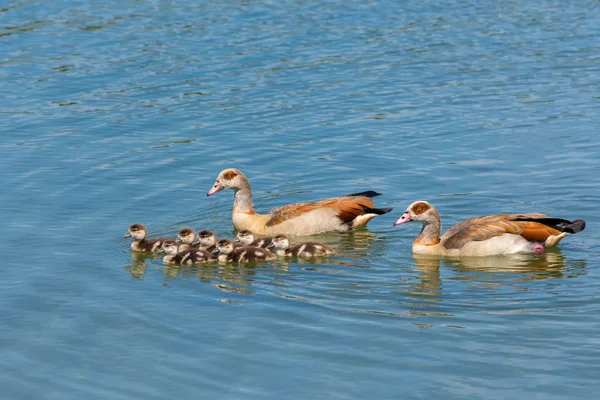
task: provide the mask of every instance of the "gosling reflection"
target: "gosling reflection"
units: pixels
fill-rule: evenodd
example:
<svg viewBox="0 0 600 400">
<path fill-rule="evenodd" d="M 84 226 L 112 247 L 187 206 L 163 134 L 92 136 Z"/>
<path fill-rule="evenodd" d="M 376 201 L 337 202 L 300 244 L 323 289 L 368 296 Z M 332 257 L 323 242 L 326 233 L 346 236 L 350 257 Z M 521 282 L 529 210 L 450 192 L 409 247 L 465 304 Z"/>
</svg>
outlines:
<svg viewBox="0 0 600 400">
<path fill-rule="evenodd" d="M 132 278 L 141 280 L 144 279 L 148 266 L 146 262 L 147 258 L 153 258 L 152 254 L 147 253 L 143 253 L 132 251 L 131 254 L 132 262 L 123 268 L 130 273 Z"/>
</svg>

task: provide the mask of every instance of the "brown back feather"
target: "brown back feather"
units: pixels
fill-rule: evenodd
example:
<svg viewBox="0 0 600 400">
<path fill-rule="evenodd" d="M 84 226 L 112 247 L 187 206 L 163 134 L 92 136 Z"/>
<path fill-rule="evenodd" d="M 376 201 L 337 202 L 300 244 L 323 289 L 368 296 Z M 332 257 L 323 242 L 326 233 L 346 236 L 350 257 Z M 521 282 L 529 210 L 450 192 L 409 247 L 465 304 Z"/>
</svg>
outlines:
<svg viewBox="0 0 600 400">
<path fill-rule="evenodd" d="M 322 207 L 328 207 L 337 210 L 337 216 L 344 222 L 349 222 L 353 220 L 357 217 L 365 214 L 365 208 L 371 208 L 374 206 L 373 202 L 369 197 L 359 196 L 350 197 L 346 196 L 344 197 L 328 199 L 316 202 L 299 203 L 286 206 L 274 210 L 269 213 L 271 219 L 267 222 L 266 226 L 272 226 L 277 225 L 287 220 L 295 218 L 301 215 Z"/>
<path fill-rule="evenodd" d="M 525 217 L 530 218 L 543 218 L 547 217 L 543 214 L 535 213 L 526 213 L 524 214 L 510 214 L 496 215 L 476 217 L 462 221 L 456 224 L 450 228 L 444 233 L 443 237 L 449 237 L 472 225 L 483 224 L 494 221 L 505 220 L 514 220 Z"/>
<path fill-rule="evenodd" d="M 506 233 L 511 234 L 518 234 L 530 241 L 544 242 L 549 236 L 560 234 L 560 231 L 551 226 L 535 221 L 523 221 L 523 219 L 535 219 L 542 220 L 547 217 L 545 215 L 536 213 L 530 213 L 528 214 L 511 214 L 479 217 L 467 220 L 453 226 L 441 237 L 445 240 L 444 247 L 451 249 L 456 249 L 461 248 L 467 243 L 471 241 L 483 241 Z"/>
</svg>

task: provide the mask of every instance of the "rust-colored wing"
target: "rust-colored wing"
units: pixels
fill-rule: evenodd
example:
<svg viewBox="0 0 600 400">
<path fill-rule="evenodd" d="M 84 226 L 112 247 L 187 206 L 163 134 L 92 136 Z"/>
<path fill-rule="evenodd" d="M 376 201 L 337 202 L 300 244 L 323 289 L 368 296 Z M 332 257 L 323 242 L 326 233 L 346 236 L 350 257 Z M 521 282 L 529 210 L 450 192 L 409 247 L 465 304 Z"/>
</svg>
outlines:
<svg viewBox="0 0 600 400">
<path fill-rule="evenodd" d="M 506 233 L 515 234 L 521 234 L 523 230 L 519 225 L 510 221 L 502 220 L 497 220 L 493 221 L 485 221 L 487 222 L 462 227 L 462 229 L 447 237 L 443 244 L 447 249 L 458 249 L 463 247 L 466 243 L 474 241 L 483 241 Z"/>
<path fill-rule="evenodd" d="M 551 218 L 539 213 L 529 213 L 525 214 L 511 214 L 480 217 L 464 221 L 452 227 L 442 236 L 442 240 L 445 240 L 444 247 L 449 248 L 461 248 L 467 243 L 471 241 L 483 241 L 506 233 L 511 234 L 518 234 L 530 241 L 544 242 L 549 236 L 560 234 L 563 230 L 560 225 L 569 221 Z"/>
<path fill-rule="evenodd" d="M 299 203 L 286 206 L 273 210 L 269 213 L 270 219 L 265 226 L 272 226 L 277 225 L 287 220 L 292 219 L 319 208 L 330 208 L 336 211 L 336 215 L 341 221 L 346 222 L 352 221 L 358 216 L 366 214 L 366 212 L 373 209 L 374 204 L 370 198 L 363 196 L 344 196 L 315 202 Z"/>
<path fill-rule="evenodd" d="M 472 218 L 458 223 L 447 230 L 444 234 L 442 238 L 451 236 L 459 232 L 465 228 L 473 225 L 484 224 L 484 223 L 502 220 L 516 220 L 520 218 L 527 219 L 541 219 L 548 218 L 546 215 L 538 213 L 524 213 L 522 214 L 508 214 L 498 215 L 484 216 Z"/>
</svg>

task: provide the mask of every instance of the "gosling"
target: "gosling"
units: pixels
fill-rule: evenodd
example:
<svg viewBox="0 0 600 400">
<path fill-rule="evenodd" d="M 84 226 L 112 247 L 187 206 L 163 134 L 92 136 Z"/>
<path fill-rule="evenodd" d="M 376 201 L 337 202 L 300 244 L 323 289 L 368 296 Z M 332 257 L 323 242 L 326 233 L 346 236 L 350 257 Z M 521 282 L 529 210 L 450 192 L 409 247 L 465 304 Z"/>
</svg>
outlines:
<svg viewBox="0 0 600 400">
<path fill-rule="evenodd" d="M 237 241 L 247 246 L 253 246 L 257 247 L 266 248 L 272 243 L 272 237 L 266 237 L 260 238 L 255 240 L 254 234 L 249 230 L 242 230 L 237 233 L 235 241 Z"/>
<path fill-rule="evenodd" d="M 234 243 L 228 239 L 220 239 L 217 243 L 217 248 L 219 253 L 218 260 L 224 262 L 250 262 L 267 261 L 276 259 L 276 256 L 270 250 L 252 246 L 245 246 L 234 248 Z"/>
<path fill-rule="evenodd" d="M 196 240 L 196 234 L 193 229 L 188 227 L 183 227 L 178 233 L 176 241 L 179 245 L 179 253 L 185 250 L 200 249 L 200 244 L 193 244 Z"/>
<path fill-rule="evenodd" d="M 141 224 L 132 224 L 127 232 L 123 237 L 125 238 L 133 236 L 134 240 L 131 244 L 131 250 L 139 252 L 149 252 L 156 253 L 161 249 L 162 243 L 166 240 L 170 240 L 169 238 L 161 237 L 158 238 L 146 239 L 147 232 L 145 227 Z"/>
<path fill-rule="evenodd" d="M 214 232 L 209 230 L 203 230 L 198 232 L 197 238 L 193 245 L 199 245 L 200 249 L 202 249 L 213 253 L 218 250 L 217 246 L 218 238 Z M 239 243 L 232 243 L 234 248 L 243 247 L 243 245 Z"/>
<path fill-rule="evenodd" d="M 168 264 L 177 264 L 190 266 L 204 263 L 216 260 L 215 256 L 211 253 L 204 250 L 199 249 L 179 251 L 181 246 L 175 240 L 169 239 L 163 243 L 159 252 L 168 254 L 163 259 L 163 263 Z"/>
<path fill-rule="evenodd" d="M 288 237 L 282 233 L 273 237 L 272 247 L 275 247 L 277 255 L 291 257 L 314 257 L 330 255 L 335 253 L 335 251 L 329 247 L 323 244 L 313 242 L 309 242 L 297 244 L 290 247 L 290 243 Z"/>
</svg>

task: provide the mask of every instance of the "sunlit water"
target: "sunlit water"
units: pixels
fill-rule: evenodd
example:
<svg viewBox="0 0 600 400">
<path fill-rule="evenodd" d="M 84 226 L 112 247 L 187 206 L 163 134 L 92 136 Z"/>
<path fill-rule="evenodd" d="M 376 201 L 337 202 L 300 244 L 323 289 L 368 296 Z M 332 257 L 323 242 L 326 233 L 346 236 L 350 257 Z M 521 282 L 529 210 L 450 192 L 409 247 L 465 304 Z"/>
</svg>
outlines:
<svg viewBox="0 0 600 400">
<path fill-rule="evenodd" d="M 598 228 L 600 193 L 600 92 L 600 9 L 596 1 L 346 2 L 198 2 L 172 1 L 53 2 L 21 1 L 2 3 L 0 13 L 1 202 L 3 265 L 0 272 L 2 399 L 158 399 L 175 398 L 266 399 L 463 398 L 533 399 L 594 398 L 600 389 L 600 321 Z M 214 229 L 221 236 L 231 235 L 232 192 L 205 197 L 219 171 L 228 166 L 240 168 L 251 178 L 258 212 L 293 202 L 319 199 L 364 190 L 379 190 L 376 205 L 396 210 L 372 221 L 366 231 L 316 236 L 338 250 L 337 256 L 316 262 L 279 261 L 251 266 L 165 267 L 160 260 L 132 255 L 124 235 L 130 223 L 145 223 L 153 235 L 172 235 L 183 226 Z M 438 206 L 445 228 L 467 217 L 492 213 L 532 211 L 589 222 L 585 231 L 562 241 L 560 250 L 542 255 L 456 260 L 412 257 L 410 246 L 419 226 L 390 226 L 409 203 L 422 198 Z"/>
</svg>

